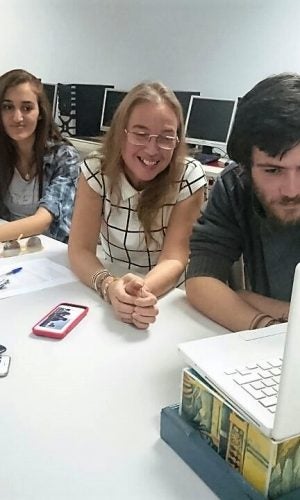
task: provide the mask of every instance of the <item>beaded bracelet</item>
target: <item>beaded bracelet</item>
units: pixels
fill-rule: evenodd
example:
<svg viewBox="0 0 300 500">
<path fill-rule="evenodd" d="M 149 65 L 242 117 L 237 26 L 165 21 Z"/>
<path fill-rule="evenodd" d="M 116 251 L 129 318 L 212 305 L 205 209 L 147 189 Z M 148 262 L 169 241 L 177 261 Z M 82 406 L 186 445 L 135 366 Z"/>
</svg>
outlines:
<svg viewBox="0 0 300 500">
<path fill-rule="evenodd" d="M 268 327 L 276 324 L 280 324 L 282 322 L 278 319 L 273 318 L 271 319 L 270 319 L 264 327 Z"/>
<path fill-rule="evenodd" d="M 278 318 L 278 322 L 280 323 L 284 323 L 288 322 L 288 316 L 284 315 L 282 315 L 282 316 Z"/>
<path fill-rule="evenodd" d="M 261 320 L 266 319 L 268 318 L 269 320 L 265 326 L 270 326 L 271 322 L 276 321 L 277 320 L 268 314 L 263 313 L 259 313 L 255 315 L 250 324 L 249 329 L 249 330 L 253 330 L 258 328 L 261 321 Z"/>
</svg>

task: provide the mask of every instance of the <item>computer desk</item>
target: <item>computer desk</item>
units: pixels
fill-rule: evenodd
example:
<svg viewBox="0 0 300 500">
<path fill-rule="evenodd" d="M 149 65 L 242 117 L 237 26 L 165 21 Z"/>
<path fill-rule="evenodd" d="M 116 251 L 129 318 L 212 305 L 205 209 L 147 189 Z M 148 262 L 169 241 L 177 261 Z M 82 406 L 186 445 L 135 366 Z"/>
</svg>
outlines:
<svg viewBox="0 0 300 500">
<path fill-rule="evenodd" d="M 140 331 L 117 320 L 114 316 L 110 305 L 104 303 L 91 289 L 77 282 L 0 300 L 1 329 L 0 343 L 5 345 L 12 359 L 8 376 L 0 380 L 1 408 L 1 447 L 0 500 L 117 500 L 121 499 L 212 500 L 217 498 L 198 477 L 159 437 L 160 409 L 168 405 L 180 400 L 181 371 L 183 364 L 177 351 L 177 344 L 182 341 L 220 333 L 225 331 L 189 307 L 182 290 L 174 290 L 159 301 L 160 312 L 156 322 L 148 331 Z M 84 320 L 61 341 L 33 336 L 31 326 L 61 300 L 88 305 L 90 309 Z M 45 250 L 22 258 L 34 259 L 46 257 L 67 265 L 67 250 L 64 244 L 42 237 Z"/>
</svg>

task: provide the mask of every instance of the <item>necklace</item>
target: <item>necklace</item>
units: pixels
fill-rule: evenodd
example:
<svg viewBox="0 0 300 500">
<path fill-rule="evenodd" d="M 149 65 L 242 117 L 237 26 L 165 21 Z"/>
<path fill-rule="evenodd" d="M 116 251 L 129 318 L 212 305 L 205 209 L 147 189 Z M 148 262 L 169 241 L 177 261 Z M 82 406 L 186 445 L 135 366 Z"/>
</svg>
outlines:
<svg viewBox="0 0 300 500">
<path fill-rule="evenodd" d="M 19 163 L 17 166 L 17 169 L 24 180 L 28 182 L 29 181 L 35 176 L 35 162 L 31 163 L 33 164 L 23 164 Z"/>
</svg>

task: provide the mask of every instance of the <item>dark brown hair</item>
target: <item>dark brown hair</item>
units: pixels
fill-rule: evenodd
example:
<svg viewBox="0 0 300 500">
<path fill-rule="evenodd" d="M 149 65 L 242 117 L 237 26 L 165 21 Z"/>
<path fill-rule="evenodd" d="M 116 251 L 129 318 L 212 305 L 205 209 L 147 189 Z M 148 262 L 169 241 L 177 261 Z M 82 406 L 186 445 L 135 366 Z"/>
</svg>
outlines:
<svg viewBox="0 0 300 500">
<path fill-rule="evenodd" d="M 63 140 L 59 131 L 52 117 L 52 113 L 48 99 L 44 91 L 41 81 L 36 77 L 30 73 L 22 69 L 15 69 L 3 74 L 0 78 L 0 105 L 1 107 L 6 93 L 9 88 L 25 83 L 30 83 L 32 91 L 36 94 L 39 108 L 39 118 L 35 133 L 35 141 L 33 147 L 33 154 L 36 165 L 36 170 L 39 182 L 39 190 L 41 195 L 43 176 L 43 158 L 48 140 L 58 142 Z M 0 187 L 0 194 L 4 197 L 13 176 L 14 168 L 18 161 L 18 152 L 14 141 L 6 134 L 2 120 L 2 113 L 0 113 L 0 158 L 1 164 Z"/>
<path fill-rule="evenodd" d="M 249 173 L 252 167 L 252 158 L 253 148 L 256 147 L 271 157 L 282 156 L 288 151 L 300 143 L 300 74 L 282 73 L 264 79 L 257 84 L 240 100 L 227 146 L 227 151 L 231 159 L 243 165 Z"/>
</svg>

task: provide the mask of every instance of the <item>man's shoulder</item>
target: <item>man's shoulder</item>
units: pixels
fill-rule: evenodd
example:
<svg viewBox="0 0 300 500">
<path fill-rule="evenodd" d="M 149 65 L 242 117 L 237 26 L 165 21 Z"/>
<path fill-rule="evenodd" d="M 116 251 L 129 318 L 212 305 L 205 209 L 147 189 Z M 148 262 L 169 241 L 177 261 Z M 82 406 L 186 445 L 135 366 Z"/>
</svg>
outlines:
<svg viewBox="0 0 300 500">
<path fill-rule="evenodd" d="M 208 199 L 207 208 L 209 214 L 211 210 L 225 211 L 228 210 L 235 214 L 235 216 L 240 217 L 247 211 L 252 207 L 252 189 L 250 177 L 243 167 L 235 163 L 231 162 L 231 164 L 225 167 L 222 172 L 218 175 Z"/>
<path fill-rule="evenodd" d="M 243 166 L 232 161 L 222 170 L 220 176 L 225 183 L 236 182 L 237 180 L 239 184 L 246 187 L 250 186 L 250 178 L 246 170 Z"/>
<path fill-rule="evenodd" d="M 226 192 L 228 197 L 245 197 L 251 197 L 252 189 L 251 178 L 249 174 L 242 165 L 232 162 L 227 166 L 226 166 L 220 174 L 217 179 L 216 186 L 216 191 L 221 191 Z"/>
</svg>

